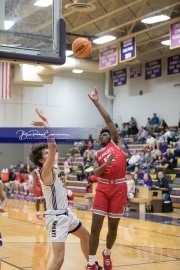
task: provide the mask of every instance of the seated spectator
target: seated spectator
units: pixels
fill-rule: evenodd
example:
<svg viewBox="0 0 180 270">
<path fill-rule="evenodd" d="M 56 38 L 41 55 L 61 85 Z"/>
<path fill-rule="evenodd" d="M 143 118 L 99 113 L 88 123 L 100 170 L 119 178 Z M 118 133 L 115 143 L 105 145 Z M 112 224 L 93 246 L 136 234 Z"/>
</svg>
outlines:
<svg viewBox="0 0 180 270">
<path fill-rule="evenodd" d="M 162 159 L 158 162 L 160 163 L 156 163 L 155 168 L 156 168 L 156 172 L 163 171 L 165 175 L 167 173 L 172 173 L 172 171 L 168 160 L 163 156 L 162 155 Z"/>
<path fill-rule="evenodd" d="M 78 167 L 80 171 L 75 175 L 77 175 L 77 179 L 80 181 L 81 181 L 87 178 L 91 175 L 94 174 L 93 162 L 94 156 L 95 151 L 93 150 L 89 151 L 91 150 L 87 150 L 84 152 L 83 159 L 84 157 L 83 161 L 83 165 L 78 166 Z"/>
<path fill-rule="evenodd" d="M 80 148 L 80 154 L 83 158 L 83 155 L 87 148 L 87 143 L 84 139 L 84 141 L 82 141 Z"/>
<path fill-rule="evenodd" d="M 180 157 L 180 138 L 174 145 L 174 153 L 175 157 Z"/>
<path fill-rule="evenodd" d="M 154 149 L 156 144 L 156 139 L 151 135 L 153 134 L 148 134 L 146 141 L 146 143 L 144 147 L 145 152 L 146 150 L 147 149 L 151 147 Z"/>
<path fill-rule="evenodd" d="M 133 177 L 133 179 L 135 182 L 135 186 L 144 186 L 144 181 L 142 178 L 141 180 L 138 173 L 134 173 L 132 177 Z"/>
<path fill-rule="evenodd" d="M 160 124 L 158 130 L 158 132 L 165 131 L 166 128 L 168 128 L 168 126 L 164 119 L 161 119 Z"/>
<path fill-rule="evenodd" d="M 73 162 L 76 161 L 76 154 L 78 153 L 76 148 L 72 148 L 71 150 L 70 148 L 70 152 L 69 150 L 70 154 L 67 160 L 67 161 L 69 165 L 69 166 L 73 166 Z"/>
<path fill-rule="evenodd" d="M 136 135 L 138 133 L 138 129 L 135 123 L 131 123 L 133 124 L 129 124 L 129 130 L 128 128 L 129 132 L 128 130 L 129 135 Z"/>
<path fill-rule="evenodd" d="M 93 161 L 94 157 L 94 152 L 95 154 L 94 150 L 88 150 L 88 149 L 84 152 L 83 156 L 83 160 L 84 166 L 85 169 L 91 166 L 92 166 Z"/>
<path fill-rule="evenodd" d="M 100 148 L 101 148 L 99 143 L 98 140 L 95 140 L 94 143 L 93 150 L 96 151 L 100 150 Z"/>
<path fill-rule="evenodd" d="M 139 165 L 139 169 L 142 169 L 140 168 L 144 167 L 145 163 L 146 163 L 146 159 L 145 152 L 143 149 L 140 153 Z"/>
<path fill-rule="evenodd" d="M 142 143 L 142 144 L 146 142 L 147 138 L 147 132 L 142 125 L 139 129 L 137 136 L 137 143 Z"/>
<path fill-rule="evenodd" d="M 139 170 L 139 166 L 137 166 L 133 169 L 135 170 L 130 172 L 132 176 L 136 173 L 139 174 L 140 168 Z"/>
<path fill-rule="evenodd" d="M 19 161 L 19 162 L 16 166 L 17 171 L 21 173 L 22 172 L 24 171 L 25 165 L 22 161 Z"/>
<path fill-rule="evenodd" d="M 68 173 L 69 175 L 72 171 L 72 166 L 69 164 L 68 159 L 69 158 L 66 158 L 63 165 L 64 169 L 65 182 L 68 178 Z"/>
<path fill-rule="evenodd" d="M 136 126 L 137 126 L 137 122 L 134 117 L 131 117 L 130 121 L 129 122 L 130 125 L 132 125 L 132 124 Z"/>
<path fill-rule="evenodd" d="M 125 176 L 127 183 L 127 195 L 128 199 L 134 198 L 135 192 L 135 182 L 130 173 L 128 172 L 126 172 L 126 176 Z"/>
<path fill-rule="evenodd" d="M 173 154 L 169 148 L 166 150 L 166 154 L 165 152 L 164 156 L 167 160 L 169 162 L 169 166 L 168 169 L 172 170 L 173 172 L 173 170 L 177 165 L 177 161 L 175 156 L 174 153 Z"/>
<path fill-rule="evenodd" d="M 14 182 L 16 178 L 16 173 L 15 175 L 16 169 L 17 168 L 13 167 L 9 169 L 9 179 L 8 181 L 4 183 L 4 189 L 7 196 L 8 197 L 14 192 L 13 187 L 14 187 L 13 182 Z"/>
<path fill-rule="evenodd" d="M 143 179 L 144 181 L 144 186 L 150 187 L 154 184 L 153 183 L 152 179 L 149 173 L 144 173 Z"/>
<path fill-rule="evenodd" d="M 162 197 L 163 201 L 168 200 L 170 197 L 169 190 L 170 192 L 169 182 L 167 178 L 166 180 L 165 173 L 163 171 L 159 171 L 157 175 L 158 180 L 155 185 L 161 189 L 162 191 Z"/>
<path fill-rule="evenodd" d="M 125 123 L 122 123 L 121 137 L 123 138 L 128 136 L 129 135 L 128 130 L 129 124 Z"/>
<path fill-rule="evenodd" d="M 94 145 L 94 139 L 92 138 L 92 134 L 89 134 L 87 141 L 87 148 L 88 150 L 92 150 Z"/>
<path fill-rule="evenodd" d="M 163 133 L 164 141 L 169 145 L 172 140 L 172 133 L 169 128 L 166 128 L 164 134 Z"/>
<path fill-rule="evenodd" d="M 135 192 L 135 182 L 132 177 L 130 173 L 128 172 L 126 172 L 126 174 L 125 178 L 127 182 L 127 198 L 130 199 L 134 198 Z M 130 210 L 130 206 L 128 203 L 126 206 L 126 211 L 129 211 Z"/>
<path fill-rule="evenodd" d="M 169 147 L 167 143 L 165 142 L 163 142 L 159 144 L 159 149 L 163 155 L 165 152 L 166 152 Z"/>
<path fill-rule="evenodd" d="M 94 142 L 90 141 L 88 141 L 87 146 L 87 150 L 93 150 L 94 144 Z"/>
<path fill-rule="evenodd" d="M 174 127 L 174 128 L 171 133 L 172 135 L 172 142 L 177 142 L 179 139 L 179 134 L 178 127 Z"/>
<path fill-rule="evenodd" d="M 160 145 L 160 144 L 165 142 L 164 133 L 164 131 L 162 131 L 155 136 L 156 142 L 156 146 L 158 150 Z"/>
<path fill-rule="evenodd" d="M 133 169 L 137 166 L 139 166 L 140 158 L 140 156 L 137 152 L 137 150 L 134 150 L 134 152 L 132 156 L 127 160 L 128 162 L 127 171 L 130 171 L 135 170 Z"/>
<path fill-rule="evenodd" d="M 138 175 L 139 179 L 143 180 L 143 182 L 144 182 L 143 178 L 145 173 L 147 173 L 147 172 L 146 168 L 142 168 L 139 172 Z"/>
<path fill-rule="evenodd" d="M 153 133 L 157 131 L 159 127 L 160 122 L 158 117 L 157 116 L 155 112 L 153 115 L 153 116 L 150 121 L 150 128 Z"/>
<path fill-rule="evenodd" d="M 146 172 L 150 174 L 150 170 L 154 168 L 154 158 L 150 150 L 149 149 L 146 153 L 145 157 L 145 161 L 142 167 L 140 168 L 144 168 L 148 171 Z"/>
</svg>

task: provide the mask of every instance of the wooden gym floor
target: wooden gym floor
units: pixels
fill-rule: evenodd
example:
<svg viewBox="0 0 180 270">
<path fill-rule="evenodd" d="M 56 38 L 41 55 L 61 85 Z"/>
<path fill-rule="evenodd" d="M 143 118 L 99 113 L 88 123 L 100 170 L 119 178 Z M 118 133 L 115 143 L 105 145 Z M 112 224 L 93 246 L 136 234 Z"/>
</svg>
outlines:
<svg viewBox="0 0 180 270">
<path fill-rule="evenodd" d="M 127 212 L 125 216 L 121 218 L 117 239 L 116 243 L 112 251 L 113 267 L 114 270 L 132 270 L 136 269 L 141 270 L 165 270 L 167 269 L 180 270 L 180 224 L 177 219 L 180 219 L 180 209 L 174 209 L 174 213 L 160 214 L 150 214 L 140 215 L 136 212 Z M 31 202 L 18 201 L 9 199 L 8 204 L 7 212 L 0 215 L 0 228 L 3 238 L 3 245 L 0 249 L 1 270 L 14 270 L 18 269 L 29 270 L 46 270 L 52 258 L 52 253 L 46 230 L 44 225 L 44 221 L 37 220 L 35 214 L 35 204 Z M 78 239 L 69 234 L 66 244 L 66 255 L 62 270 L 76 270 L 85 269 L 86 262 L 81 252 Z M 72 209 L 81 220 L 86 227 L 90 230 L 91 222 L 91 213 L 84 198 L 71 204 Z M 102 260 L 101 253 L 104 247 L 107 228 L 107 220 L 105 219 L 104 225 L 101 233 L 99 249 L 98 248 L 97 259 L 102 266 Z"/>
</svg>

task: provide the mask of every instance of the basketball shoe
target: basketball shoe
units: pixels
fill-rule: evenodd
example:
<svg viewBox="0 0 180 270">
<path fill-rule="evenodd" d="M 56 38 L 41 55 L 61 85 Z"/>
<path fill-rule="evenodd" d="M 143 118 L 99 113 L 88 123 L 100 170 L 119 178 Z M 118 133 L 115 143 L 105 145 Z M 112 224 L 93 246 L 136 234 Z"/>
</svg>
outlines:
<svg viewBox="0 0 180 270">
<path fill-rule="evenodd" d="M 105 251 L 102 252 L 103 258 L 103 266 L 104 268 L 102 269 L 107 270 L 111 270 L 112 268 L 112 262 L 110 256 L 111 255 L 105 255 L 104 252 Z"/>
<path fill-rule="evenodd" d="M 89 265 L 86 266 L 86 270 L 98 270 L 98 267 L 96 263 L 92 265 L 87 264 Z"/>
<path fill-rule="evenodd" d="M 96 264 L 98 268 L 98 270 L 103 270 L 103 267 L 99 265 L 97 261 L 95 261 Z"/>
</svg>

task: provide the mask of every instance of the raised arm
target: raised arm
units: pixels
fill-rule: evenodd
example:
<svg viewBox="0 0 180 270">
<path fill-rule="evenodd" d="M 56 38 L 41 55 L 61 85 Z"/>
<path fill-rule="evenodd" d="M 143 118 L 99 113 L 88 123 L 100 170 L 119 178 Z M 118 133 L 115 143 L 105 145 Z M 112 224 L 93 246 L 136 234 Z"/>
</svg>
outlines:
<svg viewBox="0 0 180 270">
<path fill-rule="evenodd" d="M 110 116 L 103 106 L 101 104 L 99 101 L 99 97 L 97 88 L 95 87 L 91 94 L 88 95 L 89 97 L 92 101 L 100 113 L 104 120 L 111 134 L 113 140 L 118 146 L 124 150 L 122 144 L 121 139 L 119 135 L 118 130 L 115 125 Z"/>
<path fill-rule="evenodd" d="M 44 183 L 48 185 L 48 184 L 52 184 L 52 169 L 54 164 L 56 151 L 57 147 L 55 140 L 51 134 L 51 130 L 49 126 L 47 118 L 44 116 L 42 111 L 37 109 L 36 108 L 36 112 L 41 119 L 41 121 L 34 121 L 33 120 L 32 125 L 37 126 L 41 126 L 45 128 L 45 132 L 47 139 L 48 149 L 47 158 L 45 155 L 45 160 L 43 164 L 41 175 Z"/>
</svg>

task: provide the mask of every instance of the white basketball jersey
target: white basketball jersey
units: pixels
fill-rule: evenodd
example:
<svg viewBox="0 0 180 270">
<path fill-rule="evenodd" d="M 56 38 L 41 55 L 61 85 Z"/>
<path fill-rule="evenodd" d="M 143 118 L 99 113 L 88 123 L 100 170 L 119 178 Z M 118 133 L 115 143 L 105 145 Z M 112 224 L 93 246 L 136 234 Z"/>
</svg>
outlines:
<svg viewBox="0 0 180 270">
<path fill-rule="evenodd" d="M 53 168 L 54 182 L 52 185 L 45 185 L 42 180 L 43 179 L 40 179 L 42 187 L 42 189 L 46 202 L 46 214 L 62 214 L 65 212 L 66 212 L 68 206 L 67 191 L 65 184 L 62 180 L 64 179 L 62 178 L 60 178 L 60 170 L 56 164 Z"/>
</svg>

